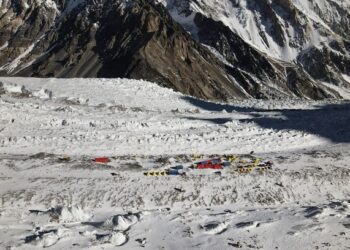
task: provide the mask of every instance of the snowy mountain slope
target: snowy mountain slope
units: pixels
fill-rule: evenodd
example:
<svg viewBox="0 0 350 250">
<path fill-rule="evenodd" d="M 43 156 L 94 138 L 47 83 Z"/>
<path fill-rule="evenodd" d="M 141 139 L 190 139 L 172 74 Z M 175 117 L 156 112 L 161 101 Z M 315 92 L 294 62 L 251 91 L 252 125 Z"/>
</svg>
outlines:
<svg viewBox="0 0 350 250">
<path fill-rule="evenodd" d="M 231 249 L 236 246 L 245 249 L 345 249 L 349 244 L 348 230 L 349 224 L 350 169 L 349 103 L 338 101 L 331 102 L 294 100 L 272 101 L 252 100 L 227 104 L 215 103 L 192 98 L 149 82 L 123 79 L 69 79 L 0 78 L 0 248 L 33 249 L 115 249 L 116 245 L 121 249 L 176 249 L 180 246 L 184 249 Z M 192 162 L 226 153 L 235 155 L 247 161 L 259 157 L 263 161 L 273 161 L 272 169 L 265 172 L 238 173 L 232 166 L 221 170 L 202 170 L 189 168 Z M 161 170 L 180 164 L 184 165 L 187 176 L 146 177 L 143 173 L 151 169 Z M 107 156 L 112 158 L 108 164 L 97 164 L 91 160 L 98 156 Z"/>
<path fill-rule="evenodd" d="M 0 74 L 5 75 L 35 76 L 46 77 L 123 77 L 148 80 L 200 98 L 225 100 L 239 98 L 281 99 L 290 96 L 308 99 L 342 98 L 336 89 L 347 89 L 350 84 L 344 79 L 349 73 L 349 48 L 347 40 L 347 13 L 346 4 L 342 4 L 318 2 L 318 6 L 325 6 L 330 9 L 331 13 L 320 12 L 314 5 L 303 7 L 304 2 L 266 1 L 160 1 L 168 9 L 154 3 L 159 1 L 114 1 L 100 0 L 91 2 L 81 1 L 2 1 L 1 9 L 0 24 Z M 336 85 L 336 88 L 329 87 L 320 81 Z M 339 23 L 343 24 L 344 28 L 336 28 Z M 307 16 L 299 9 L 307 10 Z"/>
<path fill-rule="evenodd" d="M 345 1 L 327 1 L 323 0 L 303 1 L 296 0 L 280 1 L 257 1 L 237 0 L 233 1 L 229 0 L 217 1 L 209 0 L 193 1 L 189 0 L 175 1 L 167 0 L 169 1 L 160 1 L 165 5 L 173 12 L 175 8 L 181 15 L 186 15 L 190 12 L 200 13 L 217 21 L 221 21 L 233 31 L 259 49 L 273 57 L 287 61 L 291 61 L 295 59 L 300 51 L 308 47 L 320 45 L 330 39 L 333 40 L 335 35 L 349 39 L 350 18 L 349 3 Z"/>
<path fill-rule="evenodd" d="M 231 29 L 233 33 L 238 35 L 246 42 L 255 48 L 265 53 L 270 57 L 302 66 L 314 79 L 325 81 L 348 88 L 348 83 L 341 74 L 349 74 L 350 57 L 349 50 L 350 19 L 349 2 L 343 1 L 300 1 L 296 0 L 282 1 L 247 1 L 243 0 L 235 1 L 226 0 L 222 1 L 213 1 L 209 0 L 195 1 L 188 0 L 174 1 L 161 1 L 169 10 L 173 17 L 181 23 L 185 29 L 191 32 L 193 36 L 198 37 L 198 33 L 204 25 L 200 23 L 203 18 L 195 18 L 199 15 L 203 15 L 210 19 L 219 21 Z M 199 37 L 198 40 L 215 48 L 227 59 L 236 55 L 235 51 L 228 53 L 221 49 L 216 38 L 221 35 L 218 31 L 216 36 L 210 40 Z"/>
</svg>

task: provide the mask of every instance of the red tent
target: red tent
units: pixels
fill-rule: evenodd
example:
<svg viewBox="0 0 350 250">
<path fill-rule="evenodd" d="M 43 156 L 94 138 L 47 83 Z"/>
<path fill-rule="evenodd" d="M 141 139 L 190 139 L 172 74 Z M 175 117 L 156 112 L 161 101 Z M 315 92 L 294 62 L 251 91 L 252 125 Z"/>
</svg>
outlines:
<svg viewBox="0 0 350 250">
<path fill-rule="evenodd" d="M 197 169 L 223 169 L 223 166 L 220 164 L 198 164 L 197 167 Z"/>
<path fill-rule="evenodd" d="M 110 162 L 110 159 L 106 157 L 98 157 L 100 158 L 96 158 L 93 160 L 97 163 L 106 163 Z"/>
</svg>

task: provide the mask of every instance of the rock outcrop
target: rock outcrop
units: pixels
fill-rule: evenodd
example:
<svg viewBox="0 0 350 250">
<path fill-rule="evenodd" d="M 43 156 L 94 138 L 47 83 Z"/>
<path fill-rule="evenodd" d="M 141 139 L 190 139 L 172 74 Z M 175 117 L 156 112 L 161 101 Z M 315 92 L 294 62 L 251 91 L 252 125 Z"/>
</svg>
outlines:
<svg viewBox="0 0 350 250">
<path fill-rule="evenodd" d="M 341 97 L 335 90 L 326 86 L 324 82 L 347 88 L 349 84 L 344 76 L 349 75 L 349 12 L 346 5 L 332 1 L 328 3 L 323 0 L 314 0 L 307 6 L 315 13 L 319 13 L 319 23 L 312 19 L 292 0 L 261 1 L 231 0 L 222 0 L 218 6 L 213 6 L 211 1 L 175 0 L 118 0 L 114 1 L 106 0 L 87 1 L 83 0 L 23 0 L 19 1 L 3 0 L 0 3 L 0 75 L 32 76 L 41 77 L 122 77 L 138 79 L 145 79 L 190 95 L 205 99 L 224 100 L 238 98 L 284 98 L 289 96 L 314 99 L 335 98 Z M 325 6 L 332 9 L 323 10 Z M 336 24 L 343 24 L 339 28 Z M 246 31 L 251 32 L 248 37 Z"/>
</svg>

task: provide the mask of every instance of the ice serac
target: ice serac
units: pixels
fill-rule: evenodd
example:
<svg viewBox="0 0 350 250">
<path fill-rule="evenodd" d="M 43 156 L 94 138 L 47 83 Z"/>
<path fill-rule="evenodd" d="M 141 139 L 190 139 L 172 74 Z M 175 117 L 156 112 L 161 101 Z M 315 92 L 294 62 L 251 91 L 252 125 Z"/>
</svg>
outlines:
<svg viewBox="0 0 350 250">
<path fill-rule="evenodd" d="M 209 0 L 118 0 L 114 1 L 106 0 L 87 1 L 83 0 L 29 0 L 25 1 L 4 0 L 0 2 L 0 75 L 38 76 L 43 77 L 122 77 L 148 80 L 200 98 L 222 100 L 251 97 L 269 99 L 274 98 L 297 97 L 314 99 L 335 98 L 342 97 L 334 90 L 340 88 L 349 88 L 349 82 L 345 79 L 350 75 L 349 66 L 350 59 L 349 46 L 349 4 L 339 0 L 326 1 L 322 0 L 305 1 L 301 0 L 223 0 L 219 1 Z"/>
</svg>

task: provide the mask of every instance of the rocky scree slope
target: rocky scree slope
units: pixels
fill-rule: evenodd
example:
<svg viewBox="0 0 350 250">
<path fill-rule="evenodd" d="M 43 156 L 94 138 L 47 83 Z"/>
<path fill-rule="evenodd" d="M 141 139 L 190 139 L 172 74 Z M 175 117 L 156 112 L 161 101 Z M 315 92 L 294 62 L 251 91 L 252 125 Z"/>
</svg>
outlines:
<svg viewBox="0 0 350 250">
<path fill-rule="evenodd" d="M 252 4 L 242 5 L 245 1 L 224 0 L 219 2 L 210 0 L 192 1 L 119 0 L 115 1 L 99 0 L 92 1 L 76 0 L 53 0 L 47 1 L 35 0 L 21 1 L 1 0 L 0 5 L 0 75 L 9 75 L 52 77 L 123 77 L 153 81 L 186 94 L 206 99 L 224 100 L 236 98 L 284 98 L 288 96 L 316 99 L 339 98 L 341 94 L 319 82 L 326 81 L 346 88 L 350 84 L 341 76 L 349 73 L 349 43 L 346 36 L 346 28 L 337 28 L 330 34 L 335 37 L 322 47 L 318 44 L 307 46 L 305 41 L 295 45 L 297 53 L 291 58 L 285 58 L 281 55 L 272 53 L 274 48 L 291 48 L 292 40 L 285 35 L 285 24 L 277 15 L 274 20 L 261 21 L 260 31 L 251 30 L 251 34 L 264 37 L 267 45 L 272 39 L 269 49 L 249 39 L 239 30 L 234 29 L 232 23 L 237 7 L 244 13 L 252 8 Z M 272 4 L 267 1 L 257 1 L 253 14 L 270 17 L 281 6 L 294 6 L 291 1 L 278 0 Z M 296 22 L 293 27 L 305 27 L 290 14 L 284 22 Z M 332 21 L 323 21 L 320 30 L 329 33 Z M 341 22 L 347 25 L 346 8 L 342 5 L 335 7 L 345 11 Z M 271 26 L 275 32 L 268 32 L 266 26 Z M 224 9 L 228 13 L 221 13 Z"/>
</svg>

